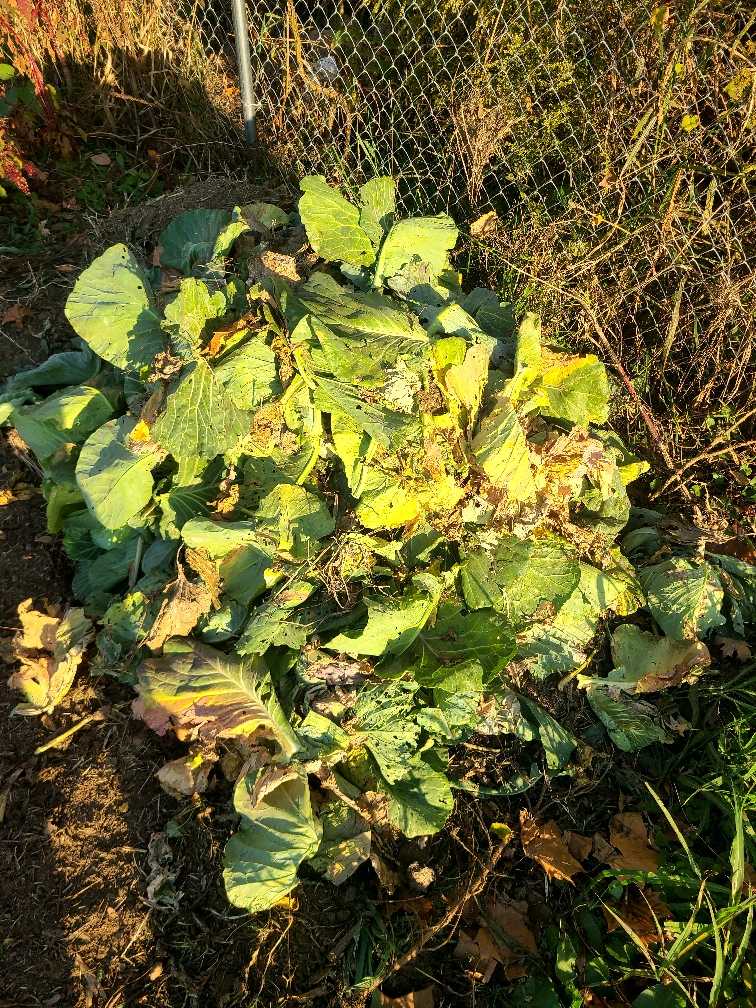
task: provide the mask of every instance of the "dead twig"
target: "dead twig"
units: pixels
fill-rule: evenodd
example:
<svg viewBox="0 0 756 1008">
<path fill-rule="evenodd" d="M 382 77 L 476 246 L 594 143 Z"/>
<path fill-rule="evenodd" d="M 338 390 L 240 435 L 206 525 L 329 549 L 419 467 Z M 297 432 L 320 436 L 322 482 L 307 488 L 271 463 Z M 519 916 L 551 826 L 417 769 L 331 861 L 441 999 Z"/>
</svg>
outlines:
<svg viewBox="0 0 756 1008">
<path fill-rule="evenodd" d="M 698 455 L 687 462 L 671 475 L 661 488 L 654 492 L 650 497 L 651 500 L 657 499 L 674 481 L 680 479 L 684 472 L 698 464 L 729 453 L 734 450 L 735 446 L 730 445 L 713 452 L 709 450 Z M 756 446 L 756 440 L 751 440 L 737 445 L 738 449 Z"/>
<path fill-rule="evenodd" d="M 92 722 L 105 720 L 105 713 L 101 710 L 94 711 L 94 713 L 83 718 L 70 728 L 58 734 L 45 743 L 35 749 L 34 754 L 39 755 L 48 750 L 57 746 L 62 742 L 66 740 L 82 728 Z"/>
</svg>

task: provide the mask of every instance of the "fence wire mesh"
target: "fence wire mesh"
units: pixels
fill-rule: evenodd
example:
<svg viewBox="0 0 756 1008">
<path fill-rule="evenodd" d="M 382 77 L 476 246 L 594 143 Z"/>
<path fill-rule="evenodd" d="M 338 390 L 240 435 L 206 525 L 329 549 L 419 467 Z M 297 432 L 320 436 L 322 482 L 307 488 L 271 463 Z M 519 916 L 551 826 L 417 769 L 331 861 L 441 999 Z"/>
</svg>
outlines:
<svg viewBox="0 0 756 1008">
<path fill-rule="evenodd" d="M 247 0 L 259 135 L 271 171 L 290 179 L 317 172 L 348 191 L 376 173 L 395 176 L 406 212 L 449 212 L 463 228 L 492 210 L 487 231 L 469 239 L 456 264 L 499 288 L 503 298 L 542 311 L 549 338 L 590 341 L 600 329 L 621 359 L 630 360 L 637 390 L 668 414 L 671 440 L 682 415 L 725 418 L 752 394 L 754 371 L 754 251 L 756 232 L 753 195 L 756 113 L 756 6 L 679 1 L 658 5 L 616 0 Z M 38 27 L 62 83 L 73 56 L 61 60 L 61 26 L 78 65 L 92 63 L 91 94 L 107 79 L 107 121 L 115 135 L 137 133 L 245 160 L 230 3 L 219 0 L 184 3 L 98 0 L 79 10 L 79 0 L 56 0 L 59 20 Z M 73 23 L 79 23 L 79 41 L 71 41 Z"/>
<path fill-rule="evenodd" d="M 462 225 L 493 209 L 498 220 L 466 250 L 469 265 L 495 275 L 506 297 L 542 307 L 552 337 L 574 332 L 577 322 L 590 337 L 597 320 L 620 352 L 629 342 L 640 379 L 674 411 L 675 399 L 709 410 L 751 391 L 754 311 L 753 252 L 756 223 L 752 198 L 756 58 L 752 12 L 736 5 L 647 5 L 630 0 L 392 0 L 375 3 L 250 1 L 248 5 L 260 133 L 272 158 L 286 175 L 319 172 L 349 188 L 376 173 L 394 174 L 407 212 L 448 210 Z"/>
</svg>

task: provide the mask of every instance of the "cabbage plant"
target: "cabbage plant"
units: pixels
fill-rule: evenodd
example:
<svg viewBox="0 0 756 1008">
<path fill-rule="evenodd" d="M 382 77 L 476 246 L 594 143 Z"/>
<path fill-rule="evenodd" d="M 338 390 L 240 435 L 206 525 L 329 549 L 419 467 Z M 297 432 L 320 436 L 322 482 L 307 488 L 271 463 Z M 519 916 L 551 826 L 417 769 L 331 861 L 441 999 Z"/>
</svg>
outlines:
<svg viewBox="0 0 756 1008">
<path fill-rule="evenodd" d="M 0 420 L 14 427 L 43 467 L 48 524 L 77 566 L 72 589 L 98 627 L 91 669 L 135 685 L 134 713 L 160 735 L 173 730 L 189 744 L 189 754 L 160 773 L 166 789 L 180 795 L 203 789 L 215 758 L 235 780 L 234 805 L 241 822 L 226 846 L 225 879 L 230 901 L 253 912 L 270 907 L 293 889 L 302 863 L 339 885 L 370 857 L 375 831 L 421 837 L 443 829 L 459 787 L 475 794 L 518 794 L 544 778 L 571 772 L 574 737 L 516 684 L 559 676 L 584 688 L 600 731 L 625 752 L 670 739 L 686 726 L 652 703 L 653 694 L 699 674 L 711 659 L 704 639 L 713 629 L 741 639 L 756 604 L 756 567 L 717 553 L 698 535 L 674 536 L 660 513 L 631 509 L 625 486 L 647 469 L 609 428 L 610 386 L 601 361 L 544 343 L 540 319 L 481 287 L 465 291 L 450 258 L 460 236 L 448 215 L 399 219 L 392 179 L 374 178 L 350 202 L 320 177 L 307 177 L 295 215 L 261 202 L 229 212 L 203 209 L 183 213 L 159 237 L 159 266 L 147 267 L 123 244 L 112 246 L 79 276 L 65 309 L 78 345 L 10 378 L 0 399 Z M 496 790 L 449 777 L 449 749 L 476 733 L 540 743 L 534 764 Z M 613 670 L 590 675 L 593 639 L 611 620 Z"/>
</svg>

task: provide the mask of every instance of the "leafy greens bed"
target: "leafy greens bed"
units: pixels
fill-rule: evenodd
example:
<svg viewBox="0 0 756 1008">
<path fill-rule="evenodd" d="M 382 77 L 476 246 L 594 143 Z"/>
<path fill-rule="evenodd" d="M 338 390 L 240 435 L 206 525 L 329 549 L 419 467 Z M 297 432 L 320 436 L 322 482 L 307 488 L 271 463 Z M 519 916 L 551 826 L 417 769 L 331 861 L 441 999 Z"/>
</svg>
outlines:
<svg viewBox="0 0 756 1008">
<path fill-rule="evenodd" d="M 609 386 L 601 361 L 543 346 L 539 320 L 480 288 L 464 294 L 448 259 L 459 235 L 450 217 L 396 219 L 393 180 L 375 178 L 349 203 L 320 177 L 304 178 L 297 216 L 262 202 L 227 213 L 201 209 L 182 214 L 160 236 L 159 267 L 143 267 L 123 244 L 111 247 L 78 278 L 66 313 L 82 344 L 10 379 L 0 399 L 0 419 L 14 427 L 43 467 L 48 524 L 77 565 L 73 588 L 84 607 L 46 620 L 11 683 L 27 697 L 15 713 L 31 715 L 51 710 L 68 689 L 86 647 L 95 639 L 92 670 L 136 684 L 135 713 L 160 735 L 170 730 L 190 742 L 189 754 L 160 771 L 164 788 L 179 796 L 201 790 L 218 755 L 237 780 L 234 800 L 242 825 L 227 842 L 225 879 L 230 901 L 253 912 L 268 908 L 293 888 L 303 861 L 338 885 L 371 855 L 371 831 L 394 828 L 411 838 L 441 831 L 453 807 L 453 788 L 493 792 L 447 776 L 448 747 L 479 733 L 541 742 L 543 758 L 494 793 L 515 795 L 545 777 L 567 772 L 576 739 L 517 685 L 523 678 L 570 677 L 585 691 L 601 732 L 626 751 L 669 740 L 687 725 L 648 696 L 700 673 L 710 660 L 704 638 L 715 629 L 738 642 L 756 607 L 756 570 L 656 512 L 631 509 L 625 486 L 646 469 L 607 427 Z M 586 674 L 599 621 L 611 616 L 613 669 L 606 677 Z M 270 251 L 282 235 L 297 256 Z"/>
</svg>

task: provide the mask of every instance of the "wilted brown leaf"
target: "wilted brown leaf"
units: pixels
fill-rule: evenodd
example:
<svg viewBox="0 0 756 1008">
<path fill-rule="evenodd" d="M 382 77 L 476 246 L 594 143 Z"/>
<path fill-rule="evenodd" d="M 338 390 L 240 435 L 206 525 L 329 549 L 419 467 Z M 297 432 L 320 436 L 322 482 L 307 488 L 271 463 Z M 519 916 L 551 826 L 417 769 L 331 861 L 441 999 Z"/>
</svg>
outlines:
<svg viewBox="0 0 756 1008">
<path fill-rule="evenodd" d="M 610 843 L 621 852 L 621 856 L 614 856 L 608 863 L 614 868 L 624 868 L 629 870 L 654 871 L 658 870 L 658 855 L 649 845 L 648 833 L 641 813 L 631 812 L 615 815 L 610 822 Z"/>
<path fill-rule="evenodd" d="M 578 861 L 582 863 L 592 852 L 594 847 L 594 841 L 590 838 L 569 831 L 565 831 L 564 836 L 564 840 L 571 855 Z"/>
<path fill-rule="evenodd" d="M 664 921 L 670 919 L 671 915 L 667 906 L 650 886 L 632 884 L 626 888 L 623 900 L 619 903 L 608 902 L 603 909 L 609 932 L 614 931 L 620 924 L 616 917 L 621 918 L 633 931 L 646 947 L 653 943 L 659 942 L 660 936 L 657 924 L 661 927 Z"/>
<path fill-rule="evenodd" d="M 189 566 L 200 576 L 205 587 L 209 592 L 214 609 L 221 608 L 219 599 L 221 583 L 216 564 L 212 561 L 206 549 L 194 549 L 187 547 L 185 553 L 186 560 Z"/>
<path fill-rule="evenodd" d="M 705 542 L 705 548 L 708 552 L 717 554 L 730 556 L 750 564 L 756 565 L 756 546 L 753 539 L 741 536 L 737 536 L 720 543 L 710 542 Z"/>
<path fill-rule="evenodd" d="M 412 913 L 417 916 L 421 924 L 425 926 L 433 909 L 433 903 L 425 896 L 409 893 L 403 886 L 397 894 L 397 898 L 388 901 L 383 905 L 382 913 L 383 919 L 390 919 L 395 913 L 402 912 Z"/>
<path fill-rule="evenodd" d="M 476 220 L 470 224 L 470 235 L 475 238 L 481 238 L 491 233 L 495 230 L 498 223 L 498 214 L 493 210 L 483 214 Z"/>
<path fill-rule="evenodd" d="M 178 578 L 166 587 L 161 608 L 149 635 L 144 642 L 152 651 L 159 651 L 169 637 L 188 635 L 196 624 L 200 616 L 210 611 L 213 600 L 210 591 L 203 585 L 196 585 L 188 581 L 184 573 L 182 565 L 178 562 Z"/>
<path fill-rule="evenodd" d="M 497 901 L 486 906 L 485 913 L 504 933 L 510 937 L 519 945 L 533 952 L 538 951 L 534 935 L 525 923 L 523 916 L 514 906 Z M 509 950 L 505 948 L 505 953 Z"/>
<path fill-rule="evenodd" d="M 382 1008 L 434 1008 L 435 1000 L 433 992 L 435 987 L 431 986 L 422 990 L 409 993 L 398 998 L 392 998 L 380 992 L 381 1004 Z"/>
<path fill-rule="evenodd" d="M 521 841 L 525 855 L 539 862 L 544 869 L 549 879 L 560 879 L 572 882 L 572 875 L 584 870 L 577 860 L 571 855 L 556 824 L 552 819 L 540 827 L 526 809 L 520 812 L 521 830 Z"/>
<path fill-rule="evenodd" d="M 724 657 L 737 657 L 740 662 L 746 662 L 752 655 L 749 645 L 745 641 L 723 636 L 716 636 L 713 643 L 719 647 Z"/>
<path fill-rule="evenodd" d="M 19 328 L 23 328 L 25 319 L 33 317 L 34 313 L 27 307 L 17 303 L 5 311 L 2 320 L 3 325 L 13 323 Z"/>
<path fill-rule="evenodd" d="M 168 794 L 175 798 L 189 797 L 196 793 L 201 793 L 205 791 L 208 785 L 210 772 L 216 761 L 215 759 L 206 757 L 203 752 L 191 752 L 185 757 L 171 761 L 164 766 L 156 773 L 161 785 Z"/>
<path fill-rule="evenodd" d="M 13 655 L 22 665 L 8 680 L 9 687 L 23 693 L 27 701 L 14 708 L 14 714 L 39 715 L 51 711 L 69 690 L 84 652 L 93 635 L 92 625 L 80 609 L 69 609 L 62 618 L 40 613 L 31 608 L 32 599 L 19 603 L 18 612 L 23 628 L 14 635 L 12 642 Z"/>
<path fill-rule="evenodd" d="M 486 928 L 480 928 L 475 936 L 471 937 L 464 931 L 460 931 L 458 943 L 453 952 L 453 958 L 465 962 L 468 969 L 484 983 L 489 981 L 497 965 L 504 962 L 506 957 L 493 940 Z"/>
<path fill-rule="evenodd" d="M 55 647 L 56 632 L 61 620 L 39 612 L 32 608 L 32 599 L 28 599 L 18 605 L 18 615 L 23 628 L 13 636 L 13 646 L 16 657 L 32 653 L 38 650 L 45 650 L 52 653 Z"/>
</svg>

